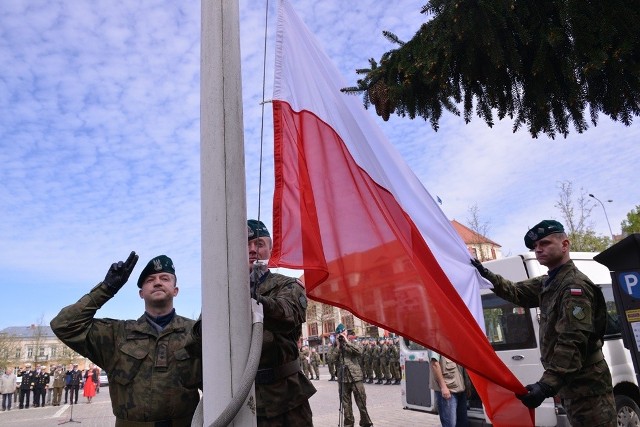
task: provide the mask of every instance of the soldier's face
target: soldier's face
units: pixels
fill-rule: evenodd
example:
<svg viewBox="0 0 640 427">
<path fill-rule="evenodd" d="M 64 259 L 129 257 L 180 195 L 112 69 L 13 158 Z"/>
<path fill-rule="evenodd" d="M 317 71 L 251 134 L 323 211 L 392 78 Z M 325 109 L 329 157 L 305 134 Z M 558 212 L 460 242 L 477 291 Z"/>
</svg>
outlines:
<svg viewBox="0 0 640 427">
<path fill-rule="evenodd" d="M 272 246 L 272 240 L 268 237 L 259 237 L 248 242 L 249 265 L 251 269 L 254 261 L 259 260 L 267 260 L 270 258 Z"/>
<path fill-rule="evenodd" d="M 569 248 L 569 243 L 567 239 L 563 238 L 563 234 L 552 234 L 539 240 L 534 243 L 534 251 L 537 259 L 540 264 L 552 269 L 556 268 L 562 264 L 566 255 L 568 254 Z"/>
<path fill-rule="evenodd" d="M 162 273 L 152 274 L 145 278 L 139 291 L 140 296 L 147 303 L 155 306 L 156 305 L 163 304 L 177 296 L 179 289 L 176 285 L 176 278 L 172 273 L 160 272 Z"/>
</svg>

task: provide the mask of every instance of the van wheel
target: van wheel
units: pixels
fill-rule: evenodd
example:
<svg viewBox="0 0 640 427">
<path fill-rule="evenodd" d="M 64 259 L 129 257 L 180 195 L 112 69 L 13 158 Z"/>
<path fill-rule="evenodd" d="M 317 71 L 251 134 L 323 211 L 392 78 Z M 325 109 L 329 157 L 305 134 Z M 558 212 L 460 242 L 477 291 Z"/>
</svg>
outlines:
<svg viewBox="0 0 640 427">
<path fill-rule="evenodd" d="M 640 427 L 640 409 L 634 400 L 627 396 L 623 395 L 615 395 L 615 401 L 617 413 L 617 425 L 620 427 Z"/>
</svg>

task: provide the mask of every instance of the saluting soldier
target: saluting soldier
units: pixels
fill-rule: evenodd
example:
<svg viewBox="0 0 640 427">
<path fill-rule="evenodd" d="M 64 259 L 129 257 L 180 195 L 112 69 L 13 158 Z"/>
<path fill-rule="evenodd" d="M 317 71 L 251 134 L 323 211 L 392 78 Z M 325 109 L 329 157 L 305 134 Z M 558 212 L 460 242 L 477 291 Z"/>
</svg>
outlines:
<svg viewBox="0 0 640 427">
<path fill-rule="evenodd" d="M 36 407 L 45 406 L 46 390 L 49 384 L 50 376 L 46 371 L 46 367 L 41 365 L 37 367 L 33 380 L 34 384 L 33 393 L 33 406 Z"/>
<path fill-rule="evenodd" d="M 106 369 L 109 379 L 109 390 L 116 427 L 159 426 L 186 427 L 190 425 L 200 398 L 198 389 L 202 387 L 201 332 L 200 322 L 177 315 L 174 306 L 174 299 L 179 293 L 175 268 L 172 260 L 166 255 L 155 256 L 144 268 L 137 281 L 138 295 L 144 302 L 144 313 L 137 320 L 95 319 L 97 311 L 114 296 L 127 282 L 138 260 L 138 255 L 132 251 L 127 260 L 113 263 L 102 281 L 76 303 L 64 308 L 50 323 L 54 333 L 69 347 Z M 76 376 L 81 378 L 82 374 L 74 368 L 71 377 L 72 386 Z M 73 397 L 77 404 L 78 392 Z"/>
<path fill-rule="evenodd" d="M 65 373 L 62 367 L 62 365 L 58 365 L 54 371 L 53 376 L 53 399 L 52 406 L 59 406 L 61 401 L 62 391 L 65 386 Z"/>
<path fill-rule="evenodd" d="M 24 370 L 17 375 L 21 377 L 19 409 L 29 408 L 30 402 L 30 398 L 31 390 L 33 390 L 34 384 L 34 380 L 35 372 L 31 368 L 31 364 L 27 363 Z M 26 406 L 24 401 L 26 396 Z"/>
</svg>

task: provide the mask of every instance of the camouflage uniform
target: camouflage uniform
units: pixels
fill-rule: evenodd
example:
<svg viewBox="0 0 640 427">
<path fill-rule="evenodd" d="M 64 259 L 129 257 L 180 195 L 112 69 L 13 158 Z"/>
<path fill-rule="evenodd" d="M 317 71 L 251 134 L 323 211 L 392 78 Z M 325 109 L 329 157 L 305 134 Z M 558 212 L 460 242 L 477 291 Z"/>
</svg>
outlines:
<svg viewBox="0 0 640 427">
<path fill-rule="evenodd" d="M 310 367 L 309 356 L 309 351 L 307 347 L 303 346 L 300 351 L 299 355 L 299 359 L 302 367 L 302 370 L 304 374 L 307 378 L 311 379 L 313 378 Z"/>
<path fill-rule="evenodd" d="M 372 349 L 369 340 L 364 341 L 363 354 L 364 367 L 363 371 L 364 377 L 364 382 L 373 383 L 372 356 Z"/>
<path fill-rule="evenodd" d="M 389 343 L 385 341 L 382 347 L 381 360 L 381 364 L 383 373 L 386 380 L 385 386 L 392 384 L 392 377 L 390 367 L 390 362 L 391 358 L 390 347 Z"/>
<path fill-rule="evenodd" d="M 336 364 L 338 356 L 338 352 L 336 344 L 332 344 L 329 348 L 327 355 L 327 363 L 329 371 L 331 377 L 329 381 L 335 380 L 337 376 L 336 373 Z"/>
<path fill-rule="evenodd" d="M 310 363 L 311 367 L 315 374 L 315 379 L 319 381 L 319 365 L 321 361 L 320 356 L 316 351 L 312 351 L 310 355 Z"/>
<path fill-rule="evenodd" d="M 196 321 L 176 315 L 162 330 L 149 319 L 146 314 L 135 320 L 94 319 L 96 311 L 112 298 L 112 292 L 104 283 L 100 283 L 76 303 L 64 308 L 51 322 L 51 327 L 60 340 L 75 351 L 104 367 L 108 374 L 111 403 L 117 427 L 153 425 L 157 422 L 170 422 L 172 426 L 190 426 L 193 414 L 199 401 L 198 388 L 202 388 L 201 342 L 194 328 Z"/>
<path fill-rule="evenodd" d="M 375 377 L 377 380 L 376 384 L 382 384 L 383 375 L 381 368 L 381 346 L 376 342 L 372 348 L 372 361 L 373 369 L 375 373 Z"/>
<path fill-rule="evenodd" d="M 489 271 L 486 276 L 494 285 L 493 291 L 500 297 L 526 308 L 540 307 L 540 318 L 539 322 L 541 361 L 545 370 L 540 381 L 552 387 L 563 400 L 571 425 L 615 426 L 617 417 L 612 389 L 612 380 L 609 368 L 602 352 L 603 338 L 606 322 L 606 306 L 601 290 L 576 268 L 571 260 L 552 272 L 552 277 L 546 275 L 516 283 L 511 282 Z"/>
<path fill-rule="evenodd" d="M 347 341 L 342 342 L 338 360 L 338 369 L 339 391 L 341 400 L 341 404 L 344 412 L 344 427 L 353 427 L 355 423 L 352 407 L 352 392 L 355 401 L 360 413 L 360 426 L 371 426 L 373 425 L 366 409 L 366 395 L 363 383 L 363 375 L 359 360 L 362 352 L 359 345 Z"/>
<path fill-rule="evenodd" d="M 400 384 L 401 380 L 400 356 L 399 349 L 399 343 L 392 343 L 390 346 L 390 363 L 391 373 L 394 380 L 394 384 Z"/>
<path fill-rule="evenodd" d="M 298 343 L 302 330 L 302 324 L 306 318 L 307 302 L 303 286 L 296 279 L 278 274 L 267 272 L 261 279 L 257 292 L 264 309 L 264 327 L 262 351 L 256 381 L 256 391 L 258 426 L 278 426 L 289 425 L 312 426 L 312 414 L 308 399 L 317 391 L 300 369 Z"/>
</svg>

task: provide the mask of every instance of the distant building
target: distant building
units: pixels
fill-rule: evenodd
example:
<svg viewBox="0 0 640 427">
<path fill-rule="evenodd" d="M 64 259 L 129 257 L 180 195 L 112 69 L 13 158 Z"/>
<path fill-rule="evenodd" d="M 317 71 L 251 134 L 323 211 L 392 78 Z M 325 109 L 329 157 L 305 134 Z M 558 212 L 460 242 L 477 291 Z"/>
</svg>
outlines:
<svg viewBox="0 0 640 427">
<path fill-rule="evenodd" d="M 88 368 L 90 361 L 72 350 L 60 341 L 53 332 L 50 326 L 33 325 L 27 326 L 16 326 L 8 327 L 0 331 L 0 365 L 12 368 L 22 368 L 26 364 L 50 366 L 60 364 L 66 366 L 70 363 L 77 363 L 81 369 Z"/>
<path fill-rule="evenodd" d="M 455 220 L 452 220 L 451 223 L 464 242 L 471 256 L 481 261 L 493 260 L 502 258 L 501 245 L 478 233 Z"/>
</svg>

